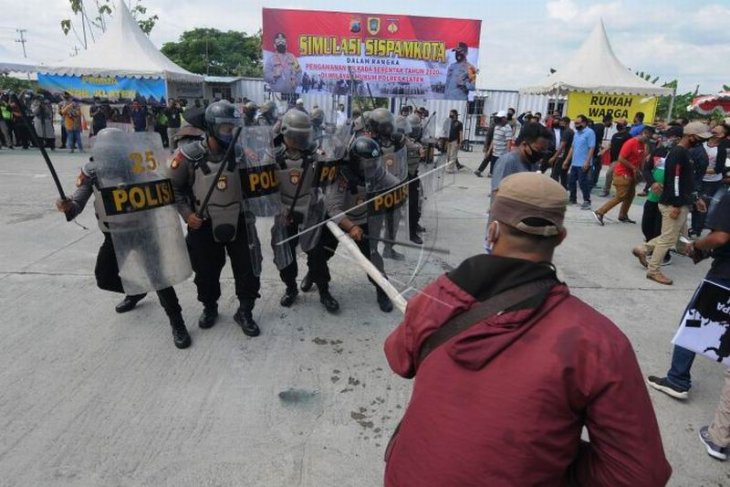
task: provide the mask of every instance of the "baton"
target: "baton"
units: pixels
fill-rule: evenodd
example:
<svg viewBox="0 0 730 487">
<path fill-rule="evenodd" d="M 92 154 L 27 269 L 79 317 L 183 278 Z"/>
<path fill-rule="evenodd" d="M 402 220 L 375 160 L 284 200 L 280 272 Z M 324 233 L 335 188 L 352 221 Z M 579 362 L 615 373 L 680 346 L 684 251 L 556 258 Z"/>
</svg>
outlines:
<svg viewBox="0 0 730 487">
<path fill-rule="evenodd" d="M 427 250 L 430 252 L 444 254 L 449 254 L 451 253 L 449 249 L 440 248 L 436 247 L 425 247 L 421 245 L 409 242 L 393 240 L 374 236 L 366 235 L 362 237 L 372 241 L 382 242 L 387 244 L 398 245 L 405 247 L 412 248 L 422 249 Z"/>
<path fill-rule="evenodd" d="M 351 254 L 359 266 L 363 268 L 366 272 L 391 300 L 396 308 L 404 314 L 408 303 L 405 299 L 372 262 L 363 255 L 354 241 L 340 229 L 338 225 L 331 221 L 327 221 L 326 226 L 337 239 Z"/>
<path fill-rule="evenodd" d="M 210 199 L 215 188 L 224 169 L 228 164 L 228 160 L 239 136 L 243 128 L 239 126 L 234 129 L 233 137 L 225 153 L 219 169 L 218 169 L 216 177 L 210 187 L 197 213 L 199 217 L 204 218 L 203 215 L 208 205 Z"/>
<path fill-rule="evenodd" d="M 25 104 L 22 102 L 20 97 L 17 97 L 18 102 L 21 112 L 22 120 L 28 129 L 34 144 L 39 148 L 56 186 L 58 192 L 60 196 L 61 200 L 67 200 L 66 196 L 54 167 L 46 150 L 45 149 L 45 142 L 41 144 L 34 127 L 28 119 Z"/>
</svg>

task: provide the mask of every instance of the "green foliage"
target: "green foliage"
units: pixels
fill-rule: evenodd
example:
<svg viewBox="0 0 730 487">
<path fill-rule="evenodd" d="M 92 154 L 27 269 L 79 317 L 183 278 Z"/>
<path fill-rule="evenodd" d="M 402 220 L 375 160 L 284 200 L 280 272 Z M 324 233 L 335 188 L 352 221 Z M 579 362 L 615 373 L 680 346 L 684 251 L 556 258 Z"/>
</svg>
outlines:
<svg viewBox="0 0 730 487">
<path fill-rule="evenodd" d="M 236 76 L 259 77 L 263 74 L 261 43 L 261 30 L 253 35 L 249 35 L 244 32 L 236 31 L 225 32 L 211 28 L 197 28 L 193 30 L 183 32 L 178 41 L 165 43 L 162 47 L 161 52 L 177 64 L 194 73 L 222 76 Z"/>
<path fill-rule="evenodd" d="M 10 77 L 6 75 L 0 75 L 0 90 L 6 90 L 13 91 L 17 93 L 23 90 L 35 88 L 36 83 L 32 81 Z"/>
<path fill-rule="evenodd" d="M 83 0 L 69 0 L 72 13 L 76 16 L 82 13 L 82 23 L 84 12 L 89 23 L 103 32 L 106 30 L 106 17 L 111 16 L 114 5 L 113 0 L 94 0 L 94 6 L 91 12 L 86 8 Z M 131 8 L 131 12 L 133 16 L 137 21 L 142 31 L 149 35 L 159 17 L 156 15 L 145 17 L 147 13 L 147 8 L 142 5 L 140 0 L 136 0 Z M 66 36 L 73 28 L 73 24 L 72 19 L 62 19 L 60 23 L 62 31 Z"/>
</svg>

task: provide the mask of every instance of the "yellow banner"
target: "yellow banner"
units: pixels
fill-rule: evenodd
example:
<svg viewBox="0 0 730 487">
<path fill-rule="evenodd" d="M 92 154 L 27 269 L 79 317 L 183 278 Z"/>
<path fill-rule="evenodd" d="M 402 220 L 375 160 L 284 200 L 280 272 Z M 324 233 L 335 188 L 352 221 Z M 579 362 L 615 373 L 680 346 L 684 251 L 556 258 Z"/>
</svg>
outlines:
<svg viewBox="0 0 730 487">
<path fill-rule="evenodd" d="M 653 123 L 655 115 L 658 98 L 649 96 L 621 95 L 574 92 L 568 94 L 568 103 L 567 116 L 573 119 L 579 115 L 584 115 L 596 123 L 600 123 L 605 115 L 612 115 L 614 120 L 624 117 L 630 124 L 636 113 L 642 111 L 645 115 L 644 122 L 648 124 Z"/>
</svg>

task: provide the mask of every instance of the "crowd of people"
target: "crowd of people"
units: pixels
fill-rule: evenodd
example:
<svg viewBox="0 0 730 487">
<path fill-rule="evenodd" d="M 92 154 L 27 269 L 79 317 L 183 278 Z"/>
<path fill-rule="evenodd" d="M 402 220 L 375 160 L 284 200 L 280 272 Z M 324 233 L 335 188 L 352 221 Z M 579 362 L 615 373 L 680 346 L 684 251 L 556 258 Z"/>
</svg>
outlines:
<svg viewBox="0 0 730 487">
<path fill-rule="evenodd" d="M 730 139 L 730 119 L 694 120 L 679 118 L 669 122 L 657 117 L 652 125 L 645 123 L 644 113 L 637 113 L 632 122 L 607 116 L 597 123 L 580 114 L 573 120 L 556 112 L 545 122 L 540 115 L 522 114 L 512 125 L 514 110 L 496 112 L 485 146 L 485 157 L 475 174 L 480 177 L 489 164 L 492 180 L 490 226 L 487 235 L 487 251 L 494 253 L 495 223 L 505 224 L 496 205 L 504 194 L 504 186 L 512 175 L 542 173 L 551 177 L 561 188 L 569 205 L 579 205 L 582 210 L 590 211 L 601 228 L 608 222 L 608 214 L 618 205 L 618 223 L 637 224 L 629 213 L 636 196 L 645 197 L 641 225 L 643 242 L 631 250 L 650 280 L 662 285 L 672 285 L 674 281 L 661 270 L 672 263 L 671 253 L 687 255 L 697 262 L 712 257 L 712 266 L 704 281 L 730 288 L 730 161 L 727 156 Z M 676 399 L 685 400 L 691 387 L 690 372 L 696 353 L 675 344 L 670 367 L 665 376 L 648 376 L 647 385 Z M 727 379 L 713 422 L 699 430 L 700 439 L 708 454 L 717 459 L 726 460 L 730 443 L 730 378 Z M 594 192 L 607 199 L 598 209 L 593 209 L 591 196 Z M 709 347 L 704 351 L 716 350 L 720 362 L 727 354 L 722 344 L 717 348 Z M 599 185 L 599 176 L 603 167 L 607 167 L 604 185 Z M 665 485 L 658 481 L 639 485 Z"/>
<path fill-rule="evenodd" d="M 665 486 L 670 474 L 652 405 L 630 342 L 612 322 L 572 295 L 551 264 L 555 248 L 565 240 L 564 214 L 571 203 L 591 213 L 602 227 L 617 205 L 619 223 L 635 224 L 629 213 L 636 195 L 646 196 L 641 226 L 645 241 L 632 251 L 653 282 L 672 285 L 661 269 L 671 263 L 671 248 L 695 259 L 714 258 L 707 280 L 730 287 L 730 168 L 726 168 L 730 129 L 723 121 L 656 120 L 650 126 L 639 112 L 631 123 L 606 117 L 598 123 L 580 115 L 573 120 L 556 112 L 547 116 L 510 110 L 496 112 L 476 176 L 491 176 L 491 195 L 485 254 L 470 258 L 428 286 L 408 303 L 405 318 L 386 341 L 385 353 L 394 372 L 416 380 L 415 393 L 387 449 L 386 485 L 471 485 L 473 480 L 519 479 L 525 485 Z M 220 274 L 227 255 L 231 261 L 239 306 L 233 318 L 248 337 L 262 333 L 252 311 L 260 294 L 261 254 L 254 213 L 241 204 L 239 193 L 226 193 L 248 179 L 247 169 L 227 169 L 232 132 L 238 124 L 271 136 L 269 156 L 280 185 L 271 235 L 274 261 L 284 288 L 279 305 L 293 307 L 300 292 L 317 289 L 322 306 L 329 313 L 339 313 L 341 303 L 332 295 L 329 262 L 339 242 L 329 231 L 315 232 L 316 224 L 332 219 L 387 280 L 387 261 L 405 260 L 397 248 L 398 207 L 376 214 L 363 201 L 374 194 L 395 194 L 393 187 L 407 186 L 408 238 L 421 245 L 419 165 L 433 161 L 435 149 L 441 150 L 445 170 L 458 171 L 463 128 L 455 109 L 450 112 L 441 142 L 429 135 L 430 113 L 424 108 L 404 106 L 397 117 L 384 107 L 348 115 L 341 104 L 330 122 L 318 106 L 306 111 L 300 98 L 281 115 L 274 102 L 219 101 L 186 109 L 174 100 L 156 110 L 135 101 L 116 114 L 109 104 L 91 107 L 91 133 L 101 138 L 118 136 L 104 129 L 112 119 L 129 121 L 137 132 L 156 130 L 174 153 L 169 162 L 177 209 L 187 228 L 186 240 L 202 311 L 197 324 L 205 330 L 219 322 Z M 667 375 L 647 377 L 649 386 L 680 400 L 688 398 L 693 352 L 676 346 Z M 730 441 L 730 373 L 713 423 L 700 429 L 700 438 L 709 455 L 725 460 Z M 97 213 L 105 239 L 96 261 L 97 282 L 102 289 L 124 293 L 106 216 Z M 82 212 L 92 194 L 100 198 L 93 160 L 81 171 L 77 193 L 56 205 L 70 220 Z M 174 345 L 185 349 L 192 344 L 173 286 L 156 291 L 171 324 Z M 232 216 L 201 208 L 207 183 L 219 184 L 213 208 L 238 208 Z M 131 311 L 146 294 L 126 295 L 116 308 L 119 313 Z M 388 294 L 375 285 L 376 303 L 384 313 L 394 309 Z M 414 443 L 432 449 L 428 466 L 411 454 Z M 64 118 L 75 118 L 78 104 L 71 99 L 59 108 Z M 405 153 L 407 164 L 400 176 L 388 155 Z M 70 150 L 75 150 L 77 126 L 64 123 Z M 306 254 L 307 273 L 299 279 L 297 247 Z M 43 120 L 44 101 L 33 100 L 31 110 Z M 325 181 L 322 170 L 327 164 L 337 168 L 336 176 Z M 532 401 L 535 389 L 552 391 L 543 401 Z M 594 210 L 592 195 L 607 196 L 615 194 Z M 505 460 L 498 466 L 482 460 L 498 455 Z M 588 427 L 590 443 L 579 440 L 582 427 Z M 526 428 L 525 417 L 543 419 Z M 511 435 L 494 434 L 494 424 Z M 260 174 L 266 164 L 249 169 Z M 606 167 L 604 185 L 598 178 Z M 45 135 L 43 124 L 33 127 Z M 320 143 L 330 137 L 334 145 Z"/>
</svg>

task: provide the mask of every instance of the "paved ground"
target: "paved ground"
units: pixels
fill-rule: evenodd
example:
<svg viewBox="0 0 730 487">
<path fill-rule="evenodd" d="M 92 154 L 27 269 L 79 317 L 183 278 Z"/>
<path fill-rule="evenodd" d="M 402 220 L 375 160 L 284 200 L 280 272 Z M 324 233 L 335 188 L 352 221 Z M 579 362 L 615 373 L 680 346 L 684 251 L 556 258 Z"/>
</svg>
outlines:
<svg viewBox="0 0 730 487">
<path fill-rule="evenodd" d="M 0 486 L 372 486 L 381 483 L 383 449 L 409 398 L 410 384 L 390 373 L 382 352 L 382 341 L 398 322 L 398 312 L 387 315 L 377 310 L 374 292 L 362 273 L 341 254 L 333 259 L 334 291 L 344 308 L 338 320 L 325 313 L 314 295 L 305 295 L 290 311 L 277 305 L 282 288 L 267 254 L 262 296 L 254 313 L 264 332 L 259 339 L 247 339 L 230 319 L 235 307 L 230 270 L 226 269 L 221 323 L 205 333 L 191 325 L 194 344 L 188 352 L 174 349 L 161 307 L 150 297 L 130 314 L 118 315 L 112 310 L 119 297 L 96 289 L 93 274 L 94 258 L 101 239 L 91 210 L 78 218 L 83 227 L 67 222 L 53 208 L 54 187 L 37 153 L 4 150 L 0 152 L 0 222 L 3 227 L 0 248 Z M 645 373 L 664 373 L 669 363 L 671 339 L 684 305 L 707 268 L 678 257 L 667 272 L 677 283 L 669 288 L 648 281 L 629 250 L 642 239 L 637 226 L 617 223 L 598 228 L 590 214 L 571 207 L 568 216 L 569 237 L 557 254 L 556 265 L 575 293 L 614 320 L 631 339 Z M 697 428 L 710 422 L 722 382 L 722 370 L 708 360 L 698 359 L 694 371 L 696 380 L 691 399 L 683 404 L 651 391 L 674 475 L 670 486 L 730 486 L 727 466 L 706 456 L 697 438 Z M 430 241 L 453 250 L 450 256 L 409 254 L 410 263 L 424 257 L 423 267 L 414 279 L 404 266 L 393 274 L 402 287 L 419 286 L 482 248 L 488 181 L 465 172 L 428 204 L 432 215 L 424 221 Z M 53 157 L 69 192 L 84 158 L 60 153 Z M 191 280 L 178 287 L 187 322 L 193 326 L 200 311 Z M 462 161 L 475 168 L 478 154 L 462 154 Z M 638 219 L 642 208 L 636 204 L 631 215 Z"/>
</svg>

